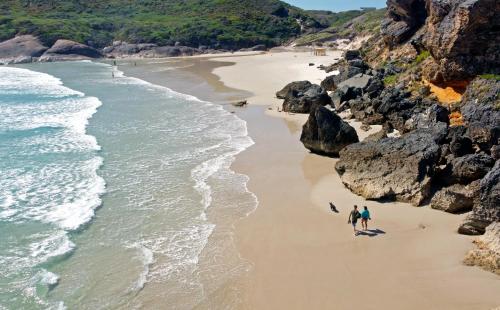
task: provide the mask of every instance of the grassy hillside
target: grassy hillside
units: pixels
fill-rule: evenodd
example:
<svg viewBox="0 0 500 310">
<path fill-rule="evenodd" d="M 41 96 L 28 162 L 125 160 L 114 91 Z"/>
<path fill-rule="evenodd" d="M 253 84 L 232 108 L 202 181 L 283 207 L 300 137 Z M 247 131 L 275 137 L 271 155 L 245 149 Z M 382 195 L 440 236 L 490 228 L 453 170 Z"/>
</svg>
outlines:
<svg viewBox="0 0 500 310">
<path fill-rule="evenodd" d="M 246 1 L 236 0 L 1 0 L 0 5 L 0 41 L 11 38 L 17 34 L 34 34 L 39 36 L 43 42 L 49 45 L 59 38 L 69 39 L 99 47 L 110 44 L 114 40 L 121 40 L 133 43 L 156 43 L 160 45 L 169 45 L 179 42 L 184 45 L 197 47 L 201 45 L 222 48 L 236 48 L 247 47 L 258 44 L 275 45 L 301 34 L 301 23 L 305 29 L 319 27 L 319 23 L 308 13 L 277 0 L 250 0 Z"/>
<path fill-rule="evenodd" d="M 322 14 L 318 17 L 316 11 L 310 12 L 323 24 L 326 20 L 331 24 L 326 28 L 320 31 L 311 34 L 305 35 L 294 41 L 298 45 L 306 45 L 318 42 L 322 42 L 342 38 L 349 38 L 355 36 L 371 35 L 379 32 L 381 23 L 385 13 L 385 9 L 379 9 L 377 10 L 355 10 L 336 13 L 332 13 L 328 15 Z"/>
</svg>

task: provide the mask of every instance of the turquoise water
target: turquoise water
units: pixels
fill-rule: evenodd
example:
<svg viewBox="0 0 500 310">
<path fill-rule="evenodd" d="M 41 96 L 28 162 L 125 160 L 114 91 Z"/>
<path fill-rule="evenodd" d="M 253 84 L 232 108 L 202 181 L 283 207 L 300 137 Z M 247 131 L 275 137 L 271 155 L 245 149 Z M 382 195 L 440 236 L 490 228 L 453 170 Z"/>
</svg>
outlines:
<svg viewBox="0 0 500 310">
<path fill-rule="evenodd" d="M 239 300 L 238 292 L 228 293 L 227 287 L 249 269 L 248 263 L 239 258 L 232 241 L 232 223 L 255 209 L 258 200 L 246 188 L 247 177 L 229 170 L 234 156 L 254 143 L 247 135 L 246 123 L 217 104 L 211 103 L 133 78 L 127 77 L 110 65 L 87 62 L 37 64 L 14 68 L 0 66 L 0 228 L 0 309 L 85 309 L 152 308 L 191 309 L 216 302 L 222 307 L 232 307 Z"/>
</svg>

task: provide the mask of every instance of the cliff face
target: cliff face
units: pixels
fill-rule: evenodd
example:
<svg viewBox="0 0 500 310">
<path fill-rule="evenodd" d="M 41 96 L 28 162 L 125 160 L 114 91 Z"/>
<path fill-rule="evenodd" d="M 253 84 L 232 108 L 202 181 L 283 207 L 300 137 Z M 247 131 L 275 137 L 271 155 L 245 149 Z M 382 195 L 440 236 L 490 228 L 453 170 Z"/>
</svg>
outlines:
<svg viewBox="0 0 500 310">
<path fill-rule="evenodd" d="M 410 42 L 416 49 L 429 51 L 434 62 L 429 65 L 430 70 L 426 70 L 427 74 L 426 78 L 435 82 L 447 82 L 466 79 L 479 73 L 491 73 L 498 74 L 500 70 L 500 2 L 496 0 L 387 0 L 388 12 L 382 28 L 382 36 L 386 45 L 391 49 L 404 42 Z"/>
</svg>

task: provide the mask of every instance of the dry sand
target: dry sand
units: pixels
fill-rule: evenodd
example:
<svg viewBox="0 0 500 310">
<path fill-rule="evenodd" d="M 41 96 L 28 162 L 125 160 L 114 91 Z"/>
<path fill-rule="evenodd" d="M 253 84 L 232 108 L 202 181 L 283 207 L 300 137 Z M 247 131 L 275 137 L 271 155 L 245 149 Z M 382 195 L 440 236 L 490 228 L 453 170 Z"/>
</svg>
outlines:
<svg viewBox="0 0 500 310">
<path fill-rule="evenodd" d="M 369 202 L 349 192 L 342 184 L 334 169 L 335 159 L 309 154 L 299 142 L 300 126 L 306 117 L 275 112 L 278 103 L 273 94 L 290 81 L 306 79 L 317 84 L 326 74 L 308 63 L 331 63 L 339 54 L 316 58 L 307 53 L 292 53 L 288 52 L 212 59 L 216 61 L 230 61 L 234 65 L 218 67 L 213 71 L 225 85 L 251 92 L 248 98 L 251 104 L 272 106 L 275 111 L 269 111 L 266 106 L 251 106 L 246 109 L 237 110 L 237 114 L 248 122 L 249 134 L 257 144 L 239 155 L 234 165 L 235 170 L 250 176 L 249 189 L 257 195 L 260 204 L 257 210 L 237 224 L 236 240 L 242 257 L 252 262 L 253 270 L 243 284 L 245 309 L 490 309 L 500 306 L 500 277 L 477 268 L 463 265 L 462 261 L 467 251 L 472 248 L 472 238 L 456 234 L 456 229 L 464 216 L 451 215 L 425 207 L 417 208 L 406 204 Z M 347 220 L 348 214 L 353 204 L 368 205 L 374 219 L 368 224 L 374 231 L 355 237 Z M 341 213 L 330 212 L 329 201 L 333 201 Z M 268 117 L 269 113 L 283 118 Z M 369 133 L 359 132 L 362 138 Z"/>
</svg>

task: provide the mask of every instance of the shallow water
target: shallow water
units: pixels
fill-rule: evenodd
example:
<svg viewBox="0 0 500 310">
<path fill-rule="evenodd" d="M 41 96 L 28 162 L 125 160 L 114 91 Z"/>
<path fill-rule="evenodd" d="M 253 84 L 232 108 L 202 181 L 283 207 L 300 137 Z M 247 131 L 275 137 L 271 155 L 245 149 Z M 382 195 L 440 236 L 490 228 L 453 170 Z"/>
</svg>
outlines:
<svg viewBox="0 0 500 310">
<path fill-rule="evenodd" d="M 233 172 L 230 167 L 235 155 L 253 144 L 247 134 L 246 123 L 217 104 L 211 103 L 133 78 L 127 77 L 110 65 L 86 62 L 26 65 L 21 68 L 0 67 L 0 111 L 4 116 L 0 122 L 0 261 L 0 308 L 15 309 L 75 308 L 86 309 L 130 308 L 159 308 L 190 309 L 196 306 L 213 303 L 214 294 L 248 270 L 248 264 L 240 259 L 232 243 L 232 223 L 256 208 L 257 200 L 246 188 L 247 177 Z M 217 298 L 221 309 L 238 303 L 238 293 L 232 292 Z"/>
</svg>

